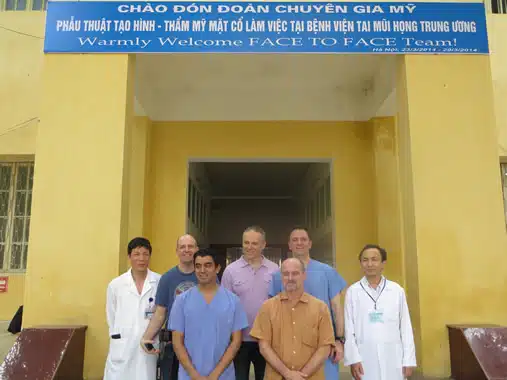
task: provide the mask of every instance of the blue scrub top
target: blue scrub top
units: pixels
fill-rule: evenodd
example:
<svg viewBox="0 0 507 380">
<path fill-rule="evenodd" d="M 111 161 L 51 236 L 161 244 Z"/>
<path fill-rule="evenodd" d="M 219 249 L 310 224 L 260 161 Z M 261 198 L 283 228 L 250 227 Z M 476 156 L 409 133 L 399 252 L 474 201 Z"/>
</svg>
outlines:
<svg viewBox="0 0 507 380">
<path fill-rule="evenodd" d="M 342 276 L 332 267 L 324 263 L 314 260 L 310 260 L 306 269 L 307 277 L 304 283 L 305 292 L 321 300 L 326 303 L 332 316 L 333 327 L 335 327 L 334 316 L 331 306 L 331 300 L 342 291 L 346 287 L 346 283 Z M 338 363 L 333 363 L 331 358 L 325 362 L 325 376 L 326 380 L 339 380 L 339 370 Z M 273 274 L 269 294 L 272 297 L 280 293 L 283 289 L 280 270 Z"/>
<path fill-rule="evenodd" d="M 229 346 L 232 333 L 248 327 L 247 316 L 237 296 L 220 285 L 210 304 L 207 304 L 197 285 L 176 297 L 169 318 L 169 329 L 180 332 L 184 334 L 184 344 L 195 368 L 201 376 L 208 376 L 214 369 Z M 219 380 L 235 380 L 235 370 L 232 362 L 221 375 Z M 180 364 L 178 375 L 179 380 L 190 380 L 190 376 Z"/>
</svg>

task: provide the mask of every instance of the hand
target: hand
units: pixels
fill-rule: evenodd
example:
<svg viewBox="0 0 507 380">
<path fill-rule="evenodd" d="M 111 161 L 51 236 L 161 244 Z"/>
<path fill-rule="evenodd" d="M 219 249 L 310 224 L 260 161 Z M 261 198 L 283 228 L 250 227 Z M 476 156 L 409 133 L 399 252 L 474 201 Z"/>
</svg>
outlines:
<svg viewBox="0 0 507 380">
<path fill-rule="evenodd" d="M 413 367 L 403 367 L 403 376 L 406 378 L 410 377 L 411 375 L 412 377 L 413 371 Z"/>
<path fill-rule="evenodd" d="M 299 371 L 289 371 L 287 375 L 284 378 L 287 380 L 303 380 L 307 379 L 308 376 L 305 374 Z"/>
<path fill-rule="evenodd" d="M 336 341 L 334 346 L 332 347 L 330 355 L 333 361 L 333 363 L 337 363 L 341 360 L 343 359 L 344 353 L 344 349 L 343 345 L 340 341 Z"/>
<path fill-rule="evenodd" d="M 154 344 L 154 341 L 152 340 L 142 339 L 140 344 L 143 351 L 147 353 L 147 354 L 158 355 L 160 351 L 154 347 L 152 350 L 149 350 L 146 346 L 146 344 Z"/>
<path fill-rule="evenodd" d="M 351 373 L 354 379 L 355 380 L 360 380 L 364 374 L 364 371 L 361 362 L 350 365 L 352 366 L 351 367 Z"/>
</svg>

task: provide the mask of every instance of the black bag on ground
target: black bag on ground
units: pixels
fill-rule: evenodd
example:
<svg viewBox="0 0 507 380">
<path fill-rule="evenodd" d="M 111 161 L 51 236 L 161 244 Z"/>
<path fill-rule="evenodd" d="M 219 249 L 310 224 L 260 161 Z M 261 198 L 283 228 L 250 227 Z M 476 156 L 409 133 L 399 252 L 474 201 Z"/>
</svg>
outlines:
<svg viewBox="0 0 507 380">
<path fill-rule="evenodd" d="M 17 333 L 21 332 L 22 324 L 22 322 L 23 306 L 20 306 L 14 316 L 10 323 L 7 331 L 13 334 L 17 334 Z"/>
</svg>

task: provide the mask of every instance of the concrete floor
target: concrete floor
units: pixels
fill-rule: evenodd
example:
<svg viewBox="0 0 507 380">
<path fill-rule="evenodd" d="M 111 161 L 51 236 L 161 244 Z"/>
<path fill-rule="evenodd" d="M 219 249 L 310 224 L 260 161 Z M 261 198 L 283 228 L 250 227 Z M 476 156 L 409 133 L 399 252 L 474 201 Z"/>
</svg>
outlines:
<svg viewBox="0 0 507 380">
<path fill-rule="evenodd" d="M 8 321 L 0 321 L 0 363 L 2 363 L 5 357 L 17 338 L 17 336 L 12 334 L 7 331 L 8 326 L 10 322 Z"/>
</svg>

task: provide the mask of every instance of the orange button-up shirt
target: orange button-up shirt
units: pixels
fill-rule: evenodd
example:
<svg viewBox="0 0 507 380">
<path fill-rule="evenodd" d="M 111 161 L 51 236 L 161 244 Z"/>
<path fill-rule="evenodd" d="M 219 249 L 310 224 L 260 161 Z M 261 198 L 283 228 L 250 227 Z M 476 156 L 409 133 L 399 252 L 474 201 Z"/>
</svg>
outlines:
<svg viewBox="0 0 507 380">
<path fill-rule="evenodd" d="M 305 292 L 293 307 L 284 291 L 264 303 L 259 311 L 250 334 L 255 338 L 269 342 L 273 350 L 289 370 L 301 371 L 320 346 L 333 345 L 335 340 L 330 312 L 326 304 Z M 283 376 L 267 363 L 265 376 L 265 380 L 281 380 Z M 315 380 L 325 380 L 324 365 L 308 379 Z"/>
</svg>

